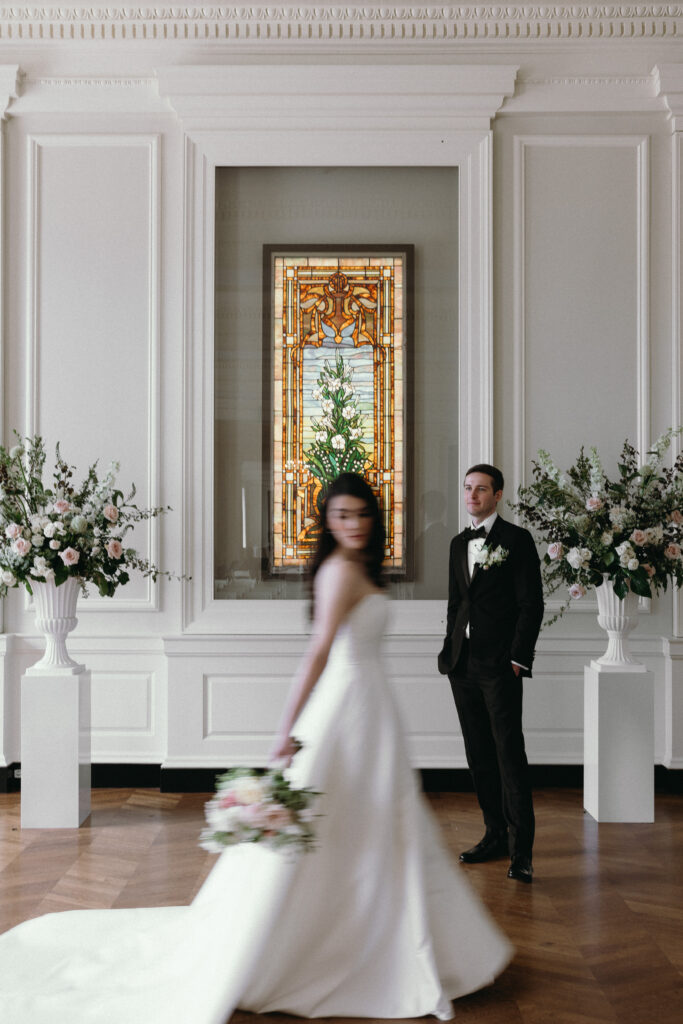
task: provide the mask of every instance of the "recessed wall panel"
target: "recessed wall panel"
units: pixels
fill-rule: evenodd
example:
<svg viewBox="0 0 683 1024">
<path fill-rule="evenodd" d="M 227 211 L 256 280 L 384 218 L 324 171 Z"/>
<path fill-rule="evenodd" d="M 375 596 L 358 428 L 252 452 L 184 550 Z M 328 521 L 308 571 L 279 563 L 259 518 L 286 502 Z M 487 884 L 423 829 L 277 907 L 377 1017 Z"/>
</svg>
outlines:
<svg viewBox="0 0 683 1024">
<path fill-rule="evenodd" d="M 523 400 L 520 443 L 524 446 L 523 471 L 529 473 L 529 462 L 541 447 L 549 450 L 564 467 L 574 461 L 580 445 L 598 445 L 611 471 L 626 436 L 636 445 L 648 443 L 647 202 L 645 183 L 647 150 L 640 138 L 586 136 L 519 140 L 522 154 L 519 188 L 521 246 L 517 249 L 521 287 L 519 337 L 521 351 Z"/>
<path fill-rule="evenodd" d="M 40 433 L 47 439 L 49 472 L 55 441 L 60 440 L 63 455 L 78 467 L 77 480 L 96 459 L 103 472 L 113 459 L 121 463 L 118 482 L 126 494 L 134 481 L 139 505 L 156 503 L 156 462 L 157 228 L 157 168 L 156 139 L 146 136 L 51 135 L 30 138 L 29 328 L 26 429 Z M 140 605 L 151 601 L 152 587 L 137 574 L 115 600 Z M 148 523 L 134 532 L 133 544 L 151 556 L 157 526 Z"/>
</svg>

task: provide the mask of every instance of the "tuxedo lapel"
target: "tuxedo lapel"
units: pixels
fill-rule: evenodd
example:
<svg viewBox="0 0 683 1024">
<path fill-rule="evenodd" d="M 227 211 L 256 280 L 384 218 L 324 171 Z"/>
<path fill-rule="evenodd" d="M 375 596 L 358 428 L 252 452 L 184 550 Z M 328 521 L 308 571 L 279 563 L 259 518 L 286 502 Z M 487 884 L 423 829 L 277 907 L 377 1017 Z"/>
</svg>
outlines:
<svg viewBox="0 0 683 1024">
<path fill-rule="evenodd" d="M 468 542 L 464 537 L 460 536 L 458 539 L 458 555 L 460 567 L 466 587 L 469 587 L 471 581 L 470 578 L 468 563 Z"/>
</svg>

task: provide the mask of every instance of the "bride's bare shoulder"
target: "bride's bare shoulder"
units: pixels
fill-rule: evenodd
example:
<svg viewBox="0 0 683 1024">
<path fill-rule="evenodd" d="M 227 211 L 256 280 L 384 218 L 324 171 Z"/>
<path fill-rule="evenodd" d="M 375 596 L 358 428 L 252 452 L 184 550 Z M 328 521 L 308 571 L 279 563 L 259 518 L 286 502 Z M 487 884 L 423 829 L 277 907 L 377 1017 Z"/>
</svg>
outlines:
<svg viewBox="0 0 683 1024">
<path fill-rule="evenodd" d="M 361 566 L 343 557 L 331 555 L 320 568 L 315 579 L 315 586 L 316 596 L 322 596 L 334 591 L 341 598 L 352 598 L 366 583 L 365 575 Z"/>
</svg>

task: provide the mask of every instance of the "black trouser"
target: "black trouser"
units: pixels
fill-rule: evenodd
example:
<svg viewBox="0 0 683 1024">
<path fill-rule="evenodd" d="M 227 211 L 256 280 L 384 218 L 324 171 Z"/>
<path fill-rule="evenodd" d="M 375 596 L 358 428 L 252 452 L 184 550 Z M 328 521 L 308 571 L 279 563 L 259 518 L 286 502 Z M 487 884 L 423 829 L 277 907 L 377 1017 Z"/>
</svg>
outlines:
<svg viewBox="0 0 683 1024">
<path fill-rule="evenodd" d="M 469 644 L 465 640 L 464 649 L 454 671 L 449 676 L 463 735 L 467 759 L 476 792 L 487 829 L 503 832 L 508 829 L 511 856 L 531 857 L 535 826 L 529 771 L 522 729 L 522 678 L 515 675 L 511 665 L 499 675 L 473 664 L 469 656 Z"/>
</svg>

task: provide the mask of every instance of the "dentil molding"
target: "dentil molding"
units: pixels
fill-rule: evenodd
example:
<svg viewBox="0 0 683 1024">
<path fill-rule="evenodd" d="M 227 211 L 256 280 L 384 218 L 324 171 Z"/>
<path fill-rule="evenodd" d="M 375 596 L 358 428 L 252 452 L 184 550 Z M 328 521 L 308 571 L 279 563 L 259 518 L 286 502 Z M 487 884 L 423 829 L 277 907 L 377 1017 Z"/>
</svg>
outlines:
<svg viewBox="0 0 683 1024">
<path fill-rule="evenodd" d="M 0 7 L 0 40 L 4 43 L 173 41 L 177 42 L 255 44 L 327 43 L 420 44 L 497 41 L 540 43 L 544 41 L 659 39 L 678 40 L 683 32 L 683 4 L 630 4 L 478 5 L 452 4 L 417 5 L 372 3 L 281 5 L 260 4 L 221 6 L 97 6 L 68 7 L 31 5 Z"/>
</svg>

